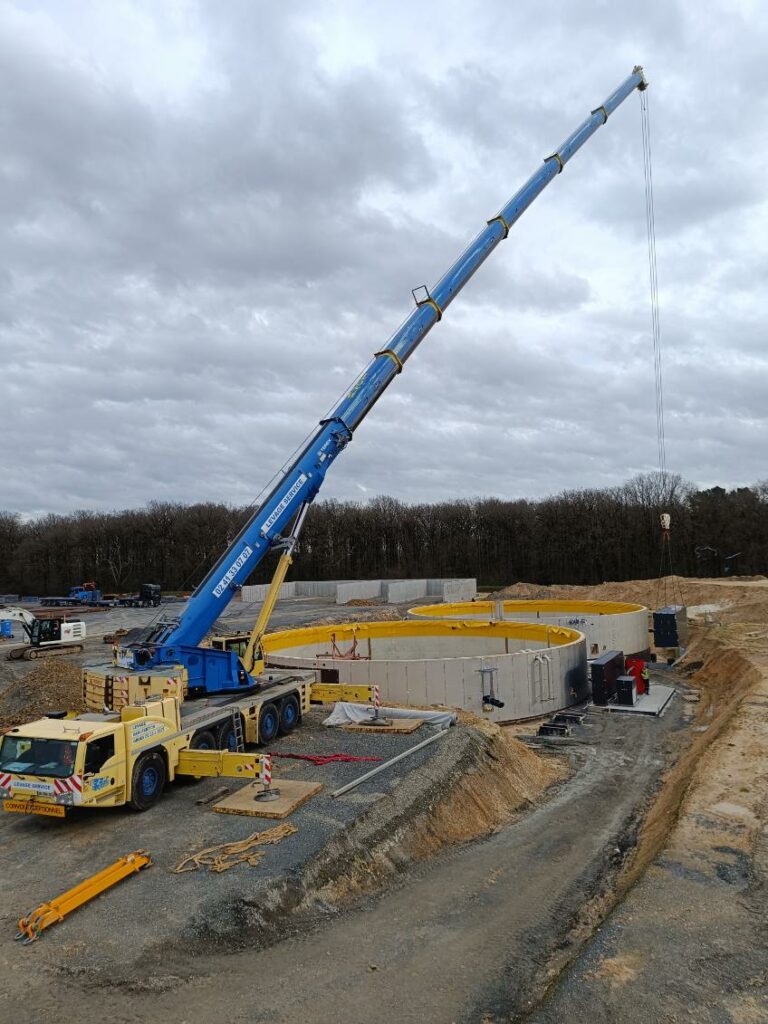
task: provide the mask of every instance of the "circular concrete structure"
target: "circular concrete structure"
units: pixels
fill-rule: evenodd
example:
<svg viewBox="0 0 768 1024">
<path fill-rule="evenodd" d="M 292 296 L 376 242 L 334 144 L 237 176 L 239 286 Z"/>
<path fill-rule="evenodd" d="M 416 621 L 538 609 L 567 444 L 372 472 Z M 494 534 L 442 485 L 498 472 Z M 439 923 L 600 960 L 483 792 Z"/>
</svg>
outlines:
<svg viewBox="0 0 768 1024">
<path fill-rule="evenodd" d="M 648 609 L 641 605 L 621 602 L 552 600 L 507 600 L 498 602 L 486 601 L 418 606 L 410 609 L 409 615 L 418 618 L 461 620 L 493 620 L 545 623 L 577 630 L 585 634 L 588 658 L 596 657 L 610 650 L 620 650 L 626 655 L 641 654 L 649 650 Z"/>
<path fill-rule="evenodd" d="M 383 702 L 423 706 L 437 705 L 464 708 L 501 723 L 549 714 L 588 697 L 586 644 L 583 635 L 574 629 L 541 623 L 417 620 L 402 621 L 367 622 L 317 626 L 269 634 L 263 639 L 267 665 L 284 668 L 315 669 L 321 681 L 380 685 Z M 491 693 L 504 707 L 488 706 L 483 698 Z"/>
</svg>

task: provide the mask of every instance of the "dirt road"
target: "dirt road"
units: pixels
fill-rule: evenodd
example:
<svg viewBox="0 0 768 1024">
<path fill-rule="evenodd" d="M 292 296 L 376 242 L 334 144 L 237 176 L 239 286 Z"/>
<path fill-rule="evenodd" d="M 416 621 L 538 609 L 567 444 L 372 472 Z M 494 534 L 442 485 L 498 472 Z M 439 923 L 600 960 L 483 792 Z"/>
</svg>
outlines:
<svg viewBox="0 0 768 1024">
<path fill-rule="evenodd" d="M 379 1024 L 493 1020 L 503 1008 L 524 1007 L 536 992 L 549 956 L 564 942 L 573 923 L 632 840 L 635 818 L 655 785 L 670 754 L 682 741 L 680 703 L 675 701 L 663 720 L 591 715 L 577 751 L 581 767 L 551 800 L 484 842 L 460 848 L 404 877 L 400 885 L 352 912 L 316 918 L 298 936 L 272 947 L 189 959 L 171 950 L 153 974 L 137 972 L 135 985 L 120 990 L 82 987 L 76 977 L 58 978 L 32 971 L 24 978 L 4 970 L 0 953 L 0 994 L 5 986 L 5 1017 L 14 1020 L 33 1011 L 37 1020 L 75 1017 L 84 1024 L 94 1021 L 201 1022 L 225 1017 L 232 1022 L 306 1022 L 310 1024 Z"/>
</svg>

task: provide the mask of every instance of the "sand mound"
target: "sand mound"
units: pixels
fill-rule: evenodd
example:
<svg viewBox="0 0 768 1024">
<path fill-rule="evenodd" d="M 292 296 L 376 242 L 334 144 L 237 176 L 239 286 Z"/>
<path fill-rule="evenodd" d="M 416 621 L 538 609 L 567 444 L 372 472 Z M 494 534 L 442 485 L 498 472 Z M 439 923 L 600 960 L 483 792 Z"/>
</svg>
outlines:
<svg viewBox="0 0 768 1024">
<path fill-rule="evenodd" d="M 0 695 L 0 728 L 7 728 L 37 719 L 51 711 L 86 711 L 82 696 L 82 671 L 79 666 L 66 661 L 50 660 L 34 665 L 27 673 L 10 684 Z"/>
<path fill-rule="evenodd" d="M 650 608 L 657 608 L 665 604 L 681 602 L 689 606 L 714 606 L 707 616 L 719 622 L 751 621 L 768 620 L 768 580 L 764 576 L 711 579 L 707 578 L 697 579 L 675 576 L 661 579 L 637 580 L 606 582 L 592 586 L 556 585 L 547 587 L 521 582 L 505 588 L 489 596 L 491 600 L 540 599 L 628 601 L 643 604 Z"/>
<path fill-rule="evenodd" d="M 489 737 L 476 769 L 459 778 L 451 791 L 413 831 L 407 843 L 408 851 L 416 860 L 431 856 L 444 846 L 469 841 L 492 832 L 510 820 L 514 813 L 537 802 L 549 786 L 564 776 L 566 770 L 562 762 L 542 758 L 519 741 L 505 734 L 497 727 L 491 727 L 496 731 L 489 735 L 485 727 L 481 731 Z"/>
</svg>

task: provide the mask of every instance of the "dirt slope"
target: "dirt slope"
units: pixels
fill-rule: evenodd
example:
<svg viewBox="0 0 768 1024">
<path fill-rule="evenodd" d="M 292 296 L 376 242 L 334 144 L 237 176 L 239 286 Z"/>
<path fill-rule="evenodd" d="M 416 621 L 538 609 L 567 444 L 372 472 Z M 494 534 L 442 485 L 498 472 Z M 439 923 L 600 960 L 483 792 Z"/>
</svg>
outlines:
<svg viewBox="0 0 768 1024">
<path fill-rule="evenodd" d="M 724 579 L 694 579 L 676 576 L 655 580 L 635 580 L 616 582 L 606 582 L 592 586 L 558 585 L 547 587 L 521 582 L 505 588 L 490 595 L 491 599 L 548 599 L 624 601 L 640 603 L 652 608 L 665 604 L 681 602 L 693 609 L 693 616 L 697 618 L 697 610 L 703 606 L 701 614 L 720 622 L 768 621 L 768 578 L 761 576 Z"/>
</svg>

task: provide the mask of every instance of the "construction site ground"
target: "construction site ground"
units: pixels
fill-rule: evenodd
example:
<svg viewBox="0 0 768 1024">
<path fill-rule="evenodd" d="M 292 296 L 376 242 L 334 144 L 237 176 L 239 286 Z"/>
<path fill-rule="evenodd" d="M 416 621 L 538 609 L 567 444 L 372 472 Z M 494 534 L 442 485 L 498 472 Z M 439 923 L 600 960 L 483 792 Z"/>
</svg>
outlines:
<svg viewBox="0 0 768 1024">
<path fill-rule="evenodd" d="M 56 821 L 2 818 L 0 981 L 1 1017 L 133 1021 L 291 1021 L 324 1022 L 461 1021 L 733 1022 L 747 1024 L 768 1019 L 768 982 L 765 956 L 768 741 L 768 587 L 757 581 L 681 581 L 700 611 L 686 659 L 673 673 L 657 668 L 651 680 L 674 682 L 677 693 L 662 719 L 591 713 L 569 739 L 536 742 L 539 758 L 505 734 L 525 734 L 526 726 L 499 732 L 467 720 L 398 770 L 333 803 L 324 791 L 291 817 L 300 831 L 267 851 L 259 866 L 240 865 L 225 873 L 170 874 L 174 862 L 241 821 L 194 804 L 215 780 L 175 790 L 154 810 L 137 818 L 121 810 L 76 821 L 69 841 Z M 94 871 L 103 858 L 147 846 L 156 865 L 61 923 L 30 948 L 10 942 L 17 912 L 79 880 L 78 866 Z M 292 749 L 372 749 L 368 737 L 327 731 L 316 724 L 288 739 Z M 606 597 L 655 602 L 651 581 L 628 583 L 538 596 Z M 349 608 L 304 609 L 303 619 L 351 617 Z M 316 778 L 329 770 L 297 764 L 285 777 Z M 329 788 L 366 767 L 334 765 Z M 423 734 L 377 738 L 375 744 L 410 746 Z M 273 823 L 243 818 L 241 835 Z"/>
</svg>

